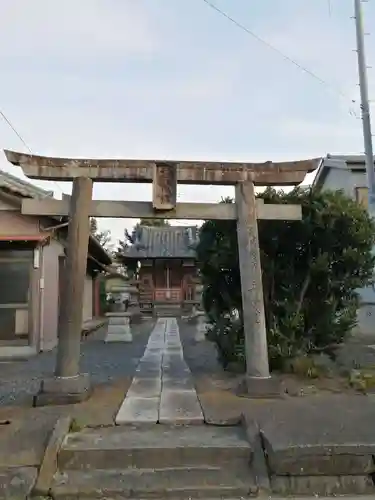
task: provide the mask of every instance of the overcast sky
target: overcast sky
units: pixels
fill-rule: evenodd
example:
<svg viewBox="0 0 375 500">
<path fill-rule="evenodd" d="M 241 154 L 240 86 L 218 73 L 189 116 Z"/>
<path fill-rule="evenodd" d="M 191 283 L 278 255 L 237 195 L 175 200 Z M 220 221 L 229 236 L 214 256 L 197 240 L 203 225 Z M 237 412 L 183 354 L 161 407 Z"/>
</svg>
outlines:
<svg viewBox="0 0 375 500">
<path fill-rule="evenodd" d="M 237 27 L 199 0 L 0 0 L 0 107 L 21 134 L 34 153 L 57 156 L 175 159 L 204 159 L 258 161 L 268 160 L 303 159 L 333 153 L 363 153 L 363 144 L 359 112 L 353 7 L 353 0 L 211 0 L 219 7 L 259 36 L 330 84 L 324 85 Z M 97 184 L 94 197 L 102 199 L 151 199 L 151 188 L 147 186 Z M 185 201 L 215 201 L 232 191 L 227 189 L 185 186 L 179 189 L 179 199 Z M 375 67 L 375 2 L 364 3 L 366 25 L 373 31 L 367 39 L 368 64 Z M 0 120 L 0 147 L 22 151 L 27 150 L 6 123 Z M 101 225 L 112 230 L 114 240 L 122 236 L 124 227 L 131 228 L 135 221 L 102 220 Z M 37 183 L 54 190 L 57 197 L 70 190 L 69 184 Z M 21 170 L 8 164 L 1 154 L 0 168 L 22 177 Z M 369 70 L 370 96 L 375 98 L 375 70 Z M 357 114 L 357 118 L 351 114 L 351 107 Z"/>
</svg>

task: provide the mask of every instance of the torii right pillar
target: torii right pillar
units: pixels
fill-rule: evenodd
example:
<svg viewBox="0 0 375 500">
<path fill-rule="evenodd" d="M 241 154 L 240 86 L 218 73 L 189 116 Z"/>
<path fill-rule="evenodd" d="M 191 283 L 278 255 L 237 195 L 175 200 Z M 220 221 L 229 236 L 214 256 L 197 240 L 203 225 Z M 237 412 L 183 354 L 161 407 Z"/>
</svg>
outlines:
<svg viewBox="0 0 375 500">
<path fill-rule="evenodd" d="M 270 375 L 264 304 L 262 277 L 255 195 L 254 184 L 250 182 L 241 182 L 236 185 L 235 197 L 237 209 L 237 231 L 243 314 L 246 362 L 246 376 L 244 386 L 241 390 L 249 397 L 257 398 L 278 397 L 282 394 L 279 382 Z"/>
</svg>

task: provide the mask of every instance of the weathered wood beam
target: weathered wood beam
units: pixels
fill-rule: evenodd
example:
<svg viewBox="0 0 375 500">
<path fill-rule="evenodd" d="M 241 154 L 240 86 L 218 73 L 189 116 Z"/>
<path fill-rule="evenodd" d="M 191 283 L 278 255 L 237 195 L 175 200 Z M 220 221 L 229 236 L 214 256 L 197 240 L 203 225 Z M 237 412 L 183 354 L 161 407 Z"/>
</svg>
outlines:
<svg viewBox="0 0 375 500">
<path fill-rule="evenodd" d="M 158 160 L 106 159 L 81 159 L 55 158 L 26 154 L 5 150 L 6 159 L 14 165 L 20 166 L 28 177 L 37 179 L 61 181 L 71 181 L 77 177 L 88 177 L 99 182 L 148 183 L 153 182 L 155 165 L 167 163 Z M 188 184 L 233 185 L 241 181 L 251 181 L 256 185 L 296 185 L 302 182 L 306 174 L 315 170 L 319 166 L 320 158 L 291 162 L 239 163 L 232 162 L 176 161 L 166 162 L 177 170 L 177 183 Z"/>
<path fill-rule="evenodd" d="M 92 202 L 89 213 L 90 217 L 123 218 L 148 218 L 171 219 L 210 220 L 235 220 L 237 216 L 236 204 L 206 203 L 178 203 L 175 209 L 163 211 L 155 211 L 151 202 L 124 201 L 103 201 L 97 200 Z M 22 202 L 22 213 L 26 215 L 49 216 L 65 216 L 69 215 L 69 198 L 67 197 L 62 200 L 50 199 L 39 200 L 33 199 L 24 199 Z M 302 216 L 301 206 L 297 205 L 288 205 L 264 204 L 263 199 L 257 199 L 256 203 L 258 219 L 269 220 L 301 220 Z"/>
</svg>

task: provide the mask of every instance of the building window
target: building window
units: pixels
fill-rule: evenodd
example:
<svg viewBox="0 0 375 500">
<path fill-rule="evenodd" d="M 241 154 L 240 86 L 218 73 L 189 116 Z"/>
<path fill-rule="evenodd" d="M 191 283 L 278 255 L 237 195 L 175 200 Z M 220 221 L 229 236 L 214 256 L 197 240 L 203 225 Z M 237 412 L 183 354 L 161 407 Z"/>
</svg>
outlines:
<svg viewBox="0 0 375 500">
<path fill-rule="evenodd" d="M 0 288 L 0 303 L 4 305 L 13 304 L 27 304 L 29 291 L 31 267 L 31 262 L 27 260 L 23 261 L 19 260 L 13 262 L 5 260 L 5 261 L 0 260 L 0 282 L 2 285 Z"/>
<path fill-rule="evenodd" d="M 0 326 L 0 340 L 2 341 L 26 339 L 26 345 L 28 340 L 29 306 L 29 296 L 33 263 L 33 251 L 26 249 L 12 249 L 10 244 L 7 248 L 0 248 Z"/>
<path fill-rule="evenodd" d="M 368 208 L 368 188 L 366 187 L 356 187 L 355 189 L 355 193 L 356 201 L 366 209 Z"/>
</svg>

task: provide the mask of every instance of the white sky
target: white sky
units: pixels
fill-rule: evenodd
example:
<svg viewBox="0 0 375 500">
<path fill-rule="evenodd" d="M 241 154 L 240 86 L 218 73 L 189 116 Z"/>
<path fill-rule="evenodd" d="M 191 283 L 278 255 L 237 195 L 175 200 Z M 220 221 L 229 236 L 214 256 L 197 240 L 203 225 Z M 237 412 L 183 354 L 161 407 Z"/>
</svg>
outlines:
<svg viewBox="0 0 375 500">
<path fill-rule="evenodd" d="M 325 0 L 212 0 L 216 5 L 332 86 L 322 84 L 212 10 L 201 0 L 37 0 L 0 0 L 0 60 L 1 68 L 0 107 L 35 153 L 44 155 L 72 157 L 182 159 L 262 161 L 266 160 L 303 159 L 333 153 L 363 153 L 363 142 L 359 113 L 354 23 L 352 0 L 331 0 L 331 15 Z M 97 184 L 94 197 L 102 199 L 151 200 L 151 187 L 142 185 Z M 232 194 L 232 189 L 182 185 L 179 190 L 179 201 L 218 201 L 221 197 Z M 25 152 L 25 147 L 6 123 L 0 120 L 0 147 Z M 136 221 L 124 220 L 101 220 L 100 227 L 111 229 L 114 241 L 122 236 L 125 227 L 130 229 Z M 375 1 L 364 5 L 367 29 L 375 26 Z M 54 189 L 57 197 L 71 189 L 67 184 L 38 182 L 40 186 Z M 368 64 L 375 66 L 374 32 L 367 38 Z M 0 157 L 0 168 L 22 177 L 22 172 Z M 375 97 L 374 72 L 369 70 L 370 96 Z M 350 115 L 351 108 L 357 113 L 357 117 Z"/>
</svg>

